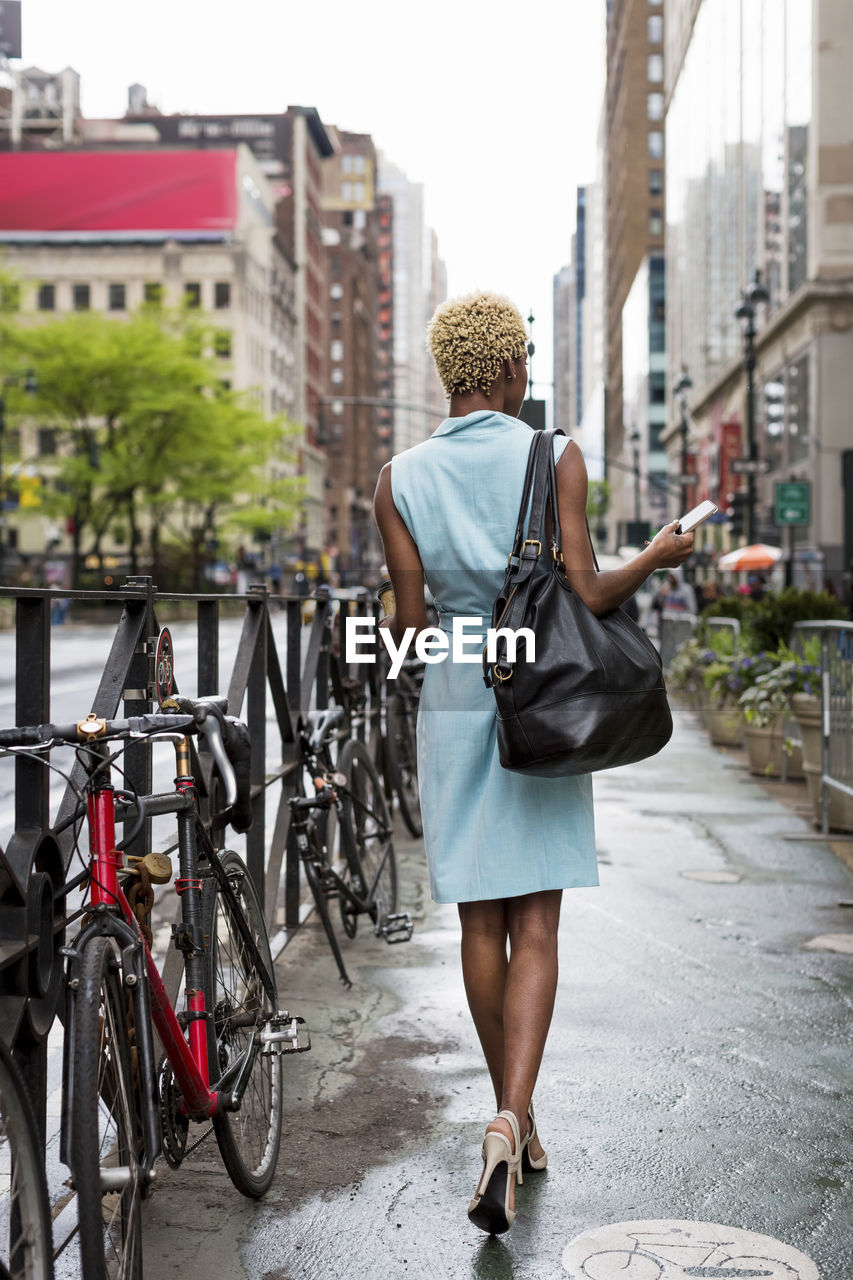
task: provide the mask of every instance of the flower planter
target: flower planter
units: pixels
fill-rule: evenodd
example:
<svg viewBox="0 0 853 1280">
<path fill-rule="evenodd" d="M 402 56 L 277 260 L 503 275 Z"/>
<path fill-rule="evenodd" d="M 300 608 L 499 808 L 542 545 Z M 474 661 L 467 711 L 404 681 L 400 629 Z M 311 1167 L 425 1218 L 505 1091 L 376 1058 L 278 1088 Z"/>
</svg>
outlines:
<svg viewBox="0 0 853 1280">
<path fill-rule="evenodd" d="M 786 713 L 783 712 L 766 726 L 760 727 L 747 723 L 744 730 L 744 736 L 750 764 L 750 773 L 758 776 L 771 777 L 781 777 L 782 756 L 784 752 Z M 787 758 L 786 775 L 787 780 L 795 780 L 804 778 L 802 750 L 800 744 L 795 744 Z"/>
<path fill-rule="evenodd" d="M 806 694 L 794 694 L 791 699 L 792 712 L 800 728 L 802 740 L 803 768 L 816 823 L 820 825 L 822 821 L 821 798 L 821 702 L 819 698 Z M 853 798 L 829 788 L 829 826 L 834 830 L 853 831 Z"/>
<path fill-rule="evenodd" d="M 724 703 L 720 705 L 705 705 L 703 719 L 713 744 L 724 746 L 738 747 L 742 745 L 744 732 L 744 718 L 738 704 Z"/>
</svg>

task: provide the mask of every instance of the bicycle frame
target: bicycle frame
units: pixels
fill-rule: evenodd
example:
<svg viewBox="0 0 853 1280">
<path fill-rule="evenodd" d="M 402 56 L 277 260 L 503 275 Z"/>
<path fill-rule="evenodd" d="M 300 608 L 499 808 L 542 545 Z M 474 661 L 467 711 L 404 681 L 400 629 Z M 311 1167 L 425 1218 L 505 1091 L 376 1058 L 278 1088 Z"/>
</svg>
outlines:
<svg viewBox="0 0 853 1280">
<path fill-rule="evenodd" d="M 108 776 L 90 777 L 86 797 L 90 839 L 91 919 L 65 953 L 69 961 L 65 1046 L 72 1044 L 77 965 L 90 936 L 103 933 L 116 939 L 121 949 L 125 988 L 133 1004 L 145 1157 L 140 1162 L 145 1183 L 152 1175 L 152 1167 L 161 1147 L 157 1070 L 151 1025 L 155 1027 L 182 1096 L 181 1108 L 188 1118 L 200 1122 L 223 1111 L 237 1110 L 261 1044 L 254 1035 L 243 1056 L 211 1087 L 209 1073 L 207 1027 L 212 1012 L 205 1009 L 201 915 L 203 882 L 213 880 L 226 896 L 234 892 L 219 864 L 211 842 L 199 818 L 194 780 L 185 774 L 177 779 L 175 792 L 140 799 L 146 814 L 177 814 L 178 824 L 179 873 L 174 886 L 181 899 L 181 923 L 176 926 L 175 944 L 184 953 L 188 1031 L 187 1041 L 142 931 L 118 882 L 123 863 L 122 852 L 116 849 L 116 796 Z M 236 916 L 243 943 L 248 949 L 268 991 L 272 991 L 271 980 L 252 936 L 238 911 Z M 71 1088 L 64 1094 L 61 1157 L 66 1164 L 72 1109 Z M 210 867 L 202 877 L 198 868 L 199 843 Z M 185 739 L 178 765 L 189 759 Z M 129 816 L 136 806 L 127 806 L 122 816 Z M 66 1069 L 63 1076 L 68 1082 L 74 1075 Z"/>
</svg>

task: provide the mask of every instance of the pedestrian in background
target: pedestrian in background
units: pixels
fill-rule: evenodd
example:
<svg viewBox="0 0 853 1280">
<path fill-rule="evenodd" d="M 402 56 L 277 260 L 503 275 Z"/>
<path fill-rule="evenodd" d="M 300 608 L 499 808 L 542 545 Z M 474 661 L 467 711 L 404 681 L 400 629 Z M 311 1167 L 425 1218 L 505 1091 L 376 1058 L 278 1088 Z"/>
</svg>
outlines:
<svg viewBox="0 0 853 1280">
<path fill-rule="evenodd" d="M 515 1185 L 525 1169 L 543 1169 L 548 1161 L 536 1129 L 532 1096 L 551 1020 L 557 985 L 557 933 L 563 889 L 598 884 L 590 775 L 546 779 L 505 771 L 499 764 L 494 695 L 484 686 L 481 665 L 447 660 L 427 665 L 418 714 L 418 763 L 425 847 L 433 900 L 459 904 L 463 985 L 494 1089 L 499 1114 L 487 1126 L 482 1148 L 483 1168 L 467 1213 L 476 1226 L 491 1233 L 506 1232 L 515 1217 Z M 432 594 L 442 630 L 450 632 L 455 614 L 481 619 L 483 639 L 513 540 L 532 434 L 518 418 L 527 385 L 527 336 L 521 314 L 504 296 L 477 292 L 440 305 L 429 325 L 429 347 L 450 404 L 450 414 L 424 442 L 394 457 L 381 471 L 373 505 L 396 598 L 396 613 L 383 620 L 399 645 L 407 628 L 425 629 L 424 578 Z M 565 437 L 554 436 L 558 506 L 568 581 L 596 616 L 604 614 L 630 598 L 654 569 L 680 565 L 693 548 L 693 535 L 675 534 L 676 522 L 663 529 L 643 552 L 617 570 L 596 572 L 586 529 L 587 473 L 579 447 Z"/>
</svg>

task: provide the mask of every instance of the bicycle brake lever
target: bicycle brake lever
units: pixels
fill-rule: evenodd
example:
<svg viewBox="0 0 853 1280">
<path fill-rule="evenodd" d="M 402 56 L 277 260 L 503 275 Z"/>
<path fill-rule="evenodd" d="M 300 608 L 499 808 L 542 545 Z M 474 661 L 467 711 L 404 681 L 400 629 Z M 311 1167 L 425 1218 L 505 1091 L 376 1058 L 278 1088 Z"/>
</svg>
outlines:
<svg viewBox="0 0 853 1280">
<path fill-rule="evenodd" d="M 225 797 L 227 806 L 233 806 L 237 798 L 237 785 L 233 767 L 225 749 L 221 725 L 216 715 L 208 714 L 199 727 L 201 732 L 205 737 L 212 753 L 225 787 Z"/>
</svg>

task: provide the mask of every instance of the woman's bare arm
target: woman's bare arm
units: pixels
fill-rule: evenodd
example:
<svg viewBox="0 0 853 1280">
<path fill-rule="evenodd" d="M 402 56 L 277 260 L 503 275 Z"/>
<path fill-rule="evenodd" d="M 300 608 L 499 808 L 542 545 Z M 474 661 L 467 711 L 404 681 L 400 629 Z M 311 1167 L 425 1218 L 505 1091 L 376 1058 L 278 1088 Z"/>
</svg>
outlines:
<svg viewBox="0 0 853 1280">
<path fill-rule="evenodd" d="M 556 465 L 558 508 L 566 574 L 570 584 L 596 616 L 601 616 L 623 603 L 640 588 L 648 576 L 655 570 L 680 565 L 693 550 L 694 534 L 675 534 L 677 522 L 673 522 L 658 533 L 649 546 L 619 569 L 596 572 L 586 526 L 586 508 L 588 488 L 587 472 L 581 451 L 573 441 L 569 441 Z"/>
<path fill-rule="evenodd" d="M 399 645 L 408 627 L 415 627 L 415 635 L 428 625 L 425 606 L 423 569 L 418 549 L 393 501 L 391 482 L 391 462 L 381 468 L 374 498 L 374 512 L 383 545 L 385 559 L 395 594 L 396 612 L 381 624 L 390 627 L 395 643 Z"/>
</svg>

